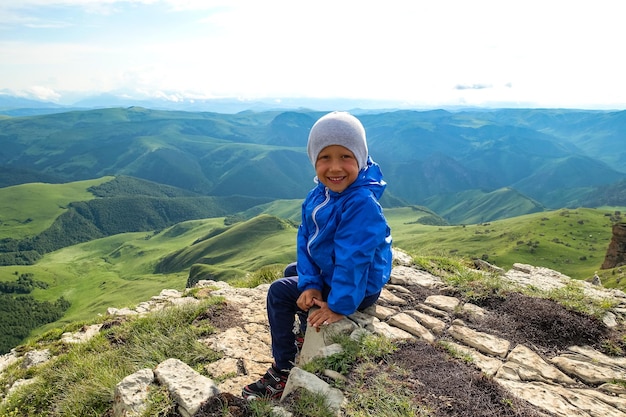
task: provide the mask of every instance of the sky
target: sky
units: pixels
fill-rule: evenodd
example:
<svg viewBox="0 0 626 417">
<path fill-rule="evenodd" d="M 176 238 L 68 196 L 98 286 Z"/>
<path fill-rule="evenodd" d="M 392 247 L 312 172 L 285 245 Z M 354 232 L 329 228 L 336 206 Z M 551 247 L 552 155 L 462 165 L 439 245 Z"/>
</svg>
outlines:
<svg viewBox="0 0 626 417">
<path fill-rule="evenodd" d="M 340 98 L 395 101 L 422 107 L 453 105 L 499 107 L 551 107 L 597 109 L 626 109 L 626 27 L 622 0 L 218 0 L 0 0 L 0 93 L 67 104 L 84 96 L 105 93 L 134 98 L 162 98 L 174 101 L 213 98 Z"/>
</svg>

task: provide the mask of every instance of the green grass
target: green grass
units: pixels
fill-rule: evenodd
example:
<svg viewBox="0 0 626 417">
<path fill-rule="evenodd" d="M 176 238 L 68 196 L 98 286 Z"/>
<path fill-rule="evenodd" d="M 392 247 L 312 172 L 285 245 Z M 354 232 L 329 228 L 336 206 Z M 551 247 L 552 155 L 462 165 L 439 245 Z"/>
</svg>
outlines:
<svg viewBox="0 0 626 417">
<path fill-rule="evenodd" d="M 210 219 L 208 220 L 187 222 L 184 227 L 188 228 L 187 232 L 173 237 L 168 229 L 156 235 L 147 232 L 122 234 L 73 246 L 45 255 L 37 264 L 30 266 L 10 266 L 0 267 L 0 279 L 14 278 L 14 271 L 20 273 L 32 273 L 36 279 L 48 283 L 49 287 L 45 290 L 38 289 L 33 292 L 35 299 L 53 301 L 62 296 L 72 303 L 61 323 L 51 323 L 40 330 L 46 330 L 61 324 L 76 321 L 87 321 L 99 314 L 105 313 L 108 307 L 131 307 L 156 295 L 164 288 L 184 289 L 188 273 L 186 270 L 168 274 L 153 274 L 154 266 L 159 258 L 182 246 L 190 244 L 198 237 L 212 229 L 223 224 L 223 219 Z"/>
<path fill-rule="evenodd" d="M 521 286 L 504 279 L 497 273 L 486 274 L 475 269 L 467 259 L 456 259 L 448 257 L 414 257 L 413 262 L 417 267 L 430 272 L 434 275 L 440 276 L 444 282 L 459 291 L 467 301 L 480 304 L 482 300 L 492 297 L 506 297 L 509 293 L 518 292 L 529 296 L 550 299 L 562 305 L 567 309 L 596 317 L 600 320 L 611 310 L 615 308 L 618 304 L 615 300 L 603 298 L 589 298 L 585 293 L 580 280 L 571 280 L 563 287 L 551 290 L 541 290 L 532 286 Z"/>
<path fill-rule="evenodd" d="M 414 255 L 449 256 L 484 259 L 493 264 L 508 269 L 515 263 L 523 263 L 550 268 L 576 279 L 590 279 L 602 264 L 612 235 L 610 216 L 617 210 L 624 212 L 624 208 L 590 209 L 586 208 L 558 210 L 531 214 L 492 222 L 460 226 L 429 226 L 409 223 L 415 220 L 410 209 L 390 209 L 385 212 L 391 226 L 395 245 Z M 607 286 L 611 283 L 609 274 L 603 282 Z"/>
<path fill-rule="evenodd" d="M 195 276 L 227 280 L 236 285 L 246 285 L 247 281 L 265 282 L 269 278 L 253 274 L 269 267 L 263 274 L 271 278 L 295 258 L 296 227 L 265 215 L 225 228 L 224 217 L 184 222 L 157 233 L 153 232 L 125 233 L 69 247 L 47 254 L 33 266 L 0 266 L 0 280 L 15 280 L 15 274 L 32 273 L 35 279 L 49 284 L 49 288 L 35 290 L 32 296 L 41 301 L 54 301 L 62 296 L 72 304 L 64 318 L 37 330 L 35 335 L 64 323 L 92 320 L 96 315 L 105 313 L 108 307 L 131 307 L 156 295 L 164 288 L 183 289 L 192 270 Z M 408 207 L 384 210 L 391 227 L 395 246 L 417 257 L 424 256 L 461 259 L 482 258 L 507 270 L 516 262 L 551 268 L 577 279 L 590 279 L 597 270 L 605 286 L 625 289 L 626 285 L 622 269 L 599 271 L 611 237 L 610 215 L 621 208 L 558 210 L 485 223 L 462 226 L 429 226 L 414 223 L 424 213 Z M 293 200 L 273 204 L 263 212 L 292 212 L 295 206 Z M 155 269 L 167 257 L 171 261 L 167 273 L 155 273 Z M 76 195 L 67 199 L 76 199 L 78 194 L 84 197 L 87 184 L 76 184 Z M 6 192 L 15 186 L 0 190 Z"/>
<path fill-rule="evenodd" d="M 55 219 L 63 213 L 69 203 L 77 201 L 87 201 L 96 197 L 86 190 L 90 187 L 99 185 L 112 179 L 112 177 L 103 177 L 98 179 L 61 184 L 52 184 L 34 183 L 0 188 L 0 239 L 7 238 L 22 238 L 37 235 L 52 225 Z"/>
<path fill-rule="evenodd" d="M 265 213 L 271 214 L 280 218 L 289 220 L 299 224 L 301 221 L 301 211 L 302 199 L 296 199 L 294 200 L 277 200 L 266 204 L 260 205 L 248 210 L 244 211 L 243 214 L 246 218 L 252 218 L 258 215 Z"/>
<path fill-rule="evenodd" d="M 322 358 L 316 358 L 304 365 L 303 369 L 313 373 L 321 373 L 328 368 L 345 375 L 351 371 L 352 382 L 349 385 L 336 380 L 346 397 L 346 414 L 352 416 L 361 416 L 382 415 L 392 417 L 424 417 L 429 415 L 427 409 L 415 403 L 414 394 L 410 389 L 396 382 L 406 378 L 405 371 L 394 366 L 387 366 L 384 359 L 397 350 L 397 344 L 382 336 L 363 333 L 359 338 L 354 339 L 346 335 L 338 335 L 333 338 L 333 342 L 341 344 L 342 348 L 341 352 Z"/>
<path fill-rule="evenodd" d="M 247 221 L 235 224 L 216 235 L 212 233 L 208 236 L 199 240 L 192 245 L 186 246 L 169 257 L 160 264 L 160 270 L 169 271 L 187 268 L 196 263 L 200 263 L 227 269 L 240 270 L 242 274 L 259 269 L 264 266 L 278 262 L 286 264 L 295 260 L 295 240 L 296 228 L 288 222 L 269 215 L 261 215 Z M 247 262 L 243 263 L 244 258 Z"/>
<path fill-rule="evenodd" d="M 161 259 L 181 250 L 192 250 L 201 246 L 193 242 L 224 228 L 224 218 L 214 218 L 181 223 L 156 234 L 148 232 L 126 233 L 96 240 L 62 249 L 46 255 L 33 266 L 0 266 L 0 280 L 15 280 L 15 274 L 32 273 L 37 280 L 49 283 L 48 289 L 36 289 L 32 295 L 39 300 L 53 301 L 62 296 L 70 302 L 71 306 L 61 321 L 48 324 L 38 330 L 37 334 L 60 325 L 76 321 L 88 321 L 99 314 L 104 314 L 109 307 L 133 307 L 139 303 L 159 294 L 162 289 L 169 288 L 181 290 L 185 288 L 191 264 L 167 273 L 155 273 L 155 268 Z M 275 231 L 276 222 L 267 215 L 249 222 L 235 225 L 230 229 L 213 237 L 213 244 L 220 252 L 221 259 L 218 264 L 206 266 L 212 268 L 212 277 L 226 279 L 244 279 L 249 274 L 267 265 L 280 262 L 283 266 L 295 258 L 295 242 L 296 228 L 290 227 Z M 269 228 L 263 231 L 263 225 Z"/>
<path fill-rule="evenodd" d="M 16 366 L 1 375 L 5 386 L 7 381 L 25 378 L 28 373 L 36 372 L 38 377 L 33 383 L 0 405 L 0 416 L 33 416 L 52 415 L 75 416 L 102 415 L 111 408 L 115 386 L 125 377 L 141 369 L 154 367 L 168 358 L 176 358 L 195 368 L 202 369 L 202 365 L 218 360 L 220 356 L 198 340 L 198 328 L 191 323 L 210 306 L 224 302 L 220 297 L 212 297 L 198 304 L 167 309 L 142 317 L 137 317 L 100 333 L 85 343 L 66 346 L 60 349 L 54 342 L 38 340 L 33 347 L 40 348 L 45 345 L 55 351 L 54 359 L 36 369 L 27 370 Z M 20 413 L 11 414 L 16 408 Z"/>
<path fill-rule="evenodd" d="M 485 192 L 478 190 L 470 190 L 448 195 L 430 197 L 425 203 L 452 224 L 483 222 L 487 219 L 497 219 L 508 218 L 534 212 L 543 211 L 543 207 L 537 202 L 509 187 L 505 187 L 491 192 Z"/>
<path fill-rule="evenodd" d="M 58 343 L 59 331 L 38 339 L 21 349 L 35 349 L 50 348 L 54 356 L 50 362 L 27 370 L 16 364 L 9 367 L 0 377 L 0 387 L 16 380 L 36 376 L 33 383 L 22 388 L 0 404 L 1 417 L 55 415 L 72 416 L 103 415 L 112 407 L 115 385 L 125 377 L 141 369 L 154 367 L 168 358 L 177 358 L 206 376 L 205 365 L 219 359 L 221 355 L 198 341 L 198 337 L 212 333 L 210 322 L 197 325 L 197 317 L 214 308 L 219 309 L 224 300 L 220 297 L 210 297 L 195 305 L 187 304 L 151 313 L 143 317 L 133 317 L 118 325 L 101 332 L 85 343 L 66 346 Z M 391 416 L 426 416 L 414 402 L 409 390 L 391 384 L 402 370 L 392 369 L 393 375 L 379 370 L 378 361 L 395 351 L 396 347 L 390 340 L 381 336 L 363 334 L 358 341 L 344 335 L 336 336 L 336 341 L 343 345 L 343 353 L 315 361 L 321 369 L 330 368 L 347 371 L 355 362 L 360 364 L 359 378 L 353 386 L 343 386 L 351 403 L 348 408 L 356 415 L 384 414 Z M 296 415 L 315 417 L 337 415 L 328 406 L 324 397 L 299 389 L 283 406 Z M 169 393 L 164 389 L 158 387 L 150 392 L 145 416 L 164 415 L 174 410 L 175 405 Z M 274 416 L 273 403 L 259 399 L 250 406 L 256 416 L 265 417 Z M 367 380 L 373 371 L 378 374 L 371 383 Z"/>
</svg>

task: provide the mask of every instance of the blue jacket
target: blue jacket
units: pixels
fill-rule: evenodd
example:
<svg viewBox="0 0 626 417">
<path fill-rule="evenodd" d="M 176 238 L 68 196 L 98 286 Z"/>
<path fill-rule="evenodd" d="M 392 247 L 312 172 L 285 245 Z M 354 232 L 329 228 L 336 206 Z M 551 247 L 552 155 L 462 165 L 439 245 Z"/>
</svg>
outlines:
<svg viewBox="0 0 626 417">
<path fill-rule="evenodd" d="M 378 202 L 386 186 L 380 168 L 372 159 L 368 157 L 368 165 L 360 171 L 356 180 L 340 194 L 326 188 L 321 182 L 309 192 L 302 206 L 302 219 L 297 238 L 297 254 L 298 286 L 299 290 L 331 288 L 326 302 L 332 311 L 346 315 L 354 313 L 364 297 L 378 293 L 389 279 L 392 261 L 390 229 L 383 214 L 382 208 Z"/>
</svg>

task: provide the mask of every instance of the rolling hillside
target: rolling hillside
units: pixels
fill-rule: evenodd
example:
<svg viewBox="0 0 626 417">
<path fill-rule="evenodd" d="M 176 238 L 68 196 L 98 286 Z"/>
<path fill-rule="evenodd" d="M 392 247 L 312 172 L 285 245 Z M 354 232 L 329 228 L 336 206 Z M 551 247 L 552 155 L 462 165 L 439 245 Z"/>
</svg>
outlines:
<svg viewBox="0 0 626 417">
<path fill-rule="evenodd" d="M 47 115 L 6 118 L 0 120 L 0 168 L 4 174 L 0 179 L 0 186 L 16 185 L 26 181 L 72 182 L 100 178 L 107 175 L 130 176 L 183 189 L 202 196 L 243 196 L 276 199 L 300 199 L 313 185 L 314 172 L 306 155 L 305 146 L 309 128 L 323 112 L 291 111 L 244 112 L 236 114 L 201 113 L 151 110 L 137 107 L 65 112 Z M 439 210 L 450 211 L 462 201 L 451 201 L 450 195 L 472 191 L 487 195 L 499 189 L 516 189 L 520 194 L 521 202 L 530 199 L 549 209 L 581 206 L 600 187 L 606 187 L 626 178 L 624 155 L 620 142 L 626 113 L 566 110 L 503 110 L 488 111 L 369 111 L 359 115 L 367 130 L 370 152 L 381 165 L 388 185 L 386 194 L 409 205 L 426 205 L 427 201 L 450 201 L 450 206 L 438 206 Z M 507 210 L 499 210 L 494 206 L 485 211 L 486 221 L 501 217 L 487 217 Z"/>
<path fill-rule="evenodd" d="M 506 187 L 489 193 L 476 190 L 470 190 L 446 196 L 438 195 L 425 200 L 426 205 L 431 208 L 451 224 L 465 224 L 480 223 L 494 219 L 505 219 L 532 213 L 544 211 L 545 209 L 541 204 L 523 195 L 514 189 Z"/>
<path fill-rule="evenodd" d="M 0 265 L 16 265 L 31 264 L 44 254 L 65 247 L 107 236 L 128 232 L 151 231 L 159 230 L 186 220 L 228 216 L 270 201 L 266 198 L 236 196 L 214 197 L 198 195 L 185 190 L 128 177 L 106 177 L 98 180 L 82 181 L 65 184 L 28 184 L 0 189 Z"/>
<path fill-rule="evenodd" d="M 485 260 L 500 267 L 508 269 L 515 263 L 523 263 L 550 268 L 576 279 L 591 279 L 596 271 L 601 275 L 605 286 L 626 289 L 626 277 L 624 268 L 617 268 L 613 271 L 601 271 L 600 267 L 604 259 L 612 234 L 612 224 L 616 221 L 624 221 L 625 207 L 605 207 L 598 209 L 565 209 L 535 213 L 496 221 L 467 225 L 458 225 L 443 227 L 428 226 L 412 223 L 415 216 L 410 210 L 403 208 L 385 210 L 390 222 L 395 245 L 411 253 L 437 255 L 444 257 L 476 258 Z"/>
<path fill-rule="evenodd" d="M 63 248 L 44 255 L 33 265 L 0 266 L 0 282 L 12 282 L 18 276 L 27 274 L 46 286 L 34 290 L 32 294 L 36 300 L 55 303 L 62 297 L 71 304 L 61 320 L 37 329 L 36 334 L 62 323 L 86 321 L 110 307 L 131 306 L 159 293 L 163 288 L 183 289 L 188 283 L 203 279 L 215 279 L 235 282 L 265 267 L 282 267 L 295 259 L 296 228 L 294 223 L 271 215 L 273 208 L 282 211 L 291 203 L 266 205 L 267 212 L 248 220 L 231 223 L 224 217 L 186 221 L 160 230 L 118 234 Z M 590 279 L 602 264 L 611 234 L 611 223 L 615 218 L 616 208 L 561 210 L 538 213 L 497 221 L 464 226 L 423 225 L 417 220 L 433 214 L 419 207 L 386 209 L 395 246 L 417 256 L 436 256 L 469 259 L 480 258 L 507 269 L 517 262 L 548 267 L 579 279 Z M 626 289 L 626 277 L 621 269 L 600 272 L 604 286 Z"/>
</svg>

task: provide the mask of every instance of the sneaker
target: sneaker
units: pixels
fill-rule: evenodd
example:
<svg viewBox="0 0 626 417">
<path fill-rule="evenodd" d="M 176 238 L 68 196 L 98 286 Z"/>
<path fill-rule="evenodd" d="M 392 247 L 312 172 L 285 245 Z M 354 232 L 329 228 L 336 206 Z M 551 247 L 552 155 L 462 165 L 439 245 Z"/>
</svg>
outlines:
<svg viewBox="0 0 626 417">
<path fill-rule="evenodd" d="M 288 378 L 289 372 L 287 371 L 282 371 L 277 369 L 272 365 L 261 379 L 244 387 L 242 391 L 242 397 L 249 400 L 262 398 L 269 399 L 280 399 L 284 390 Z"/>
<path fill-rule="evenodd" d="M 302 334 L 298 334 L 297 336 L 296 334 L 295 342 L 297 349 L 298 353 L 301 351 L 304 343 L 304 335 Z"/>
</svg>

